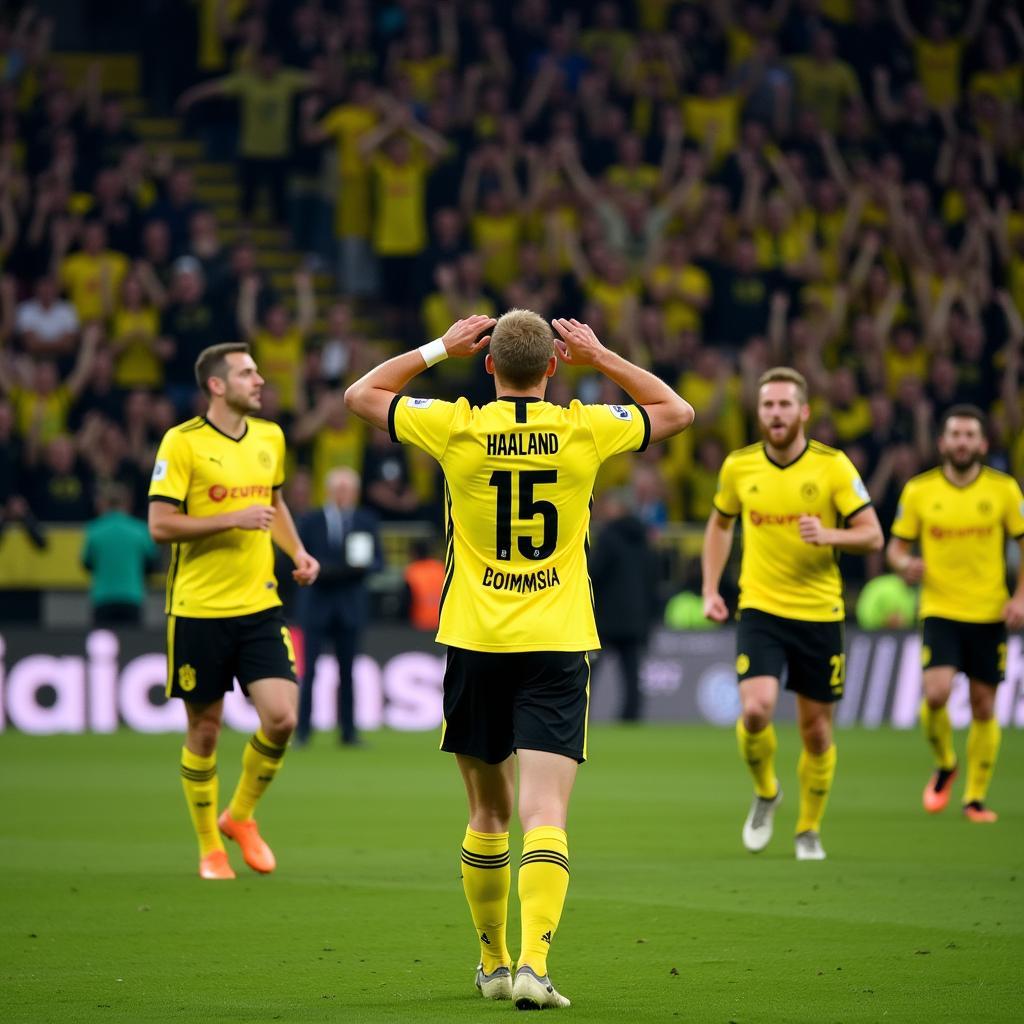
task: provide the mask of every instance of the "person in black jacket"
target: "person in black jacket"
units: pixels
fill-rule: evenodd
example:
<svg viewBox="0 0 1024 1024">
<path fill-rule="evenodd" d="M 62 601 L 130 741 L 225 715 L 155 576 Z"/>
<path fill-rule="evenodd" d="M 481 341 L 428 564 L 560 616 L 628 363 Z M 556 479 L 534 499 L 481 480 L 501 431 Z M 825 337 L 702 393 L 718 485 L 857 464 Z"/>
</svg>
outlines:
<svg viewBox="0 0 1024 1024">
<path fill-rule="evenodd" d="M 327 502 L 301 519 L 299 533 L 305 548 L 320 562 L 321 570 L 316 584 L 300 592 L 298 610 L 304 637 L 305 664 L 300 696 L 296 742 L 307 743 L 311 732 L 312 692 L 317 660 L 326 641 L 333 642 L 339 669 L 337 702 L 340 739 L 344 745 L 357 745 L 359 740 L 355 723 L 352 669 L 361 634 L 369 618 L 369 597 L 366 586 L 366 575 L 380 569 L 383 564 L 377 517 L 372 511 L 359 506 L 360 477 L 353 469 L 337 468 L 328 472 L 325 483 Z"/>
<path fill-rule="evenodd" d="M 602 525 L 590 558 L 590 575 L 595 596 L 597 628 L 603 647 L 616 653 L 623 683 L 623 699 L 619 716 L 622 721 L 638 721 L 641 717 L 640 664 L 656 608 L 656 578 L 654 554 L 648 540 L 646 526 L 631 511 L 627 495 L 611 492 L 602 497 L 598 511 Z"/>
</svg>

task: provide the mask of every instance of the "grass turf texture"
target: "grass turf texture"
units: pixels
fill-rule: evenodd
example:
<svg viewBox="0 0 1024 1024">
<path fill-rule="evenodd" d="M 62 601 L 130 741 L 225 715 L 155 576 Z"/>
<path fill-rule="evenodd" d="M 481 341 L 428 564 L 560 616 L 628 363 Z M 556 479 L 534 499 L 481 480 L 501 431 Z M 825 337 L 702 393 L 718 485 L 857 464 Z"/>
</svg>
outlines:
<svg viewBox="0 0 1024 1024">
<path fill-rule="evenodd" d="M 454 765 L 428 735 L 377 734 L 367 750 L 338 750 L 325 735 L 309 749 L 291 752 L 260 813 L 261 824 L 280 861 L 275 876 L 254 877 L 230 843 L 237 882 L 202 883 L 177 773 L 178 738 L 122 734 L 106 737 L 0 737 L 0 985 L 3 1021 L 316 1021 L 385 1022 L 498 1020 L 515 1013 L 509 1003 L 484 1003 L 471 986 L 478 951 L 459 883 L 458 850 L 466 815 Z M 569 826 L 573 881 L 552 956 L 552 976 L 573 1002 L 572 1019 L 729 1022 L 1019 1021 L 1024 1013 L 1019 972 L 1024 955 L 1024 735 L 1007 732 L 991 797 L 1002 818 L 996 826 L 970 826 L 957 813 L 962 777 L 946 814 L 927 817 L 918 805 L 929 759 L 920 735 L 854 730 L 841 735 L 837 781 L 823 834 L 829 861 L 795 863 L 791 835 L 796 813 L 796 734 L 780 728 L 780 767 L 786 796 L 769 850 L 754 857 L 740 847 L 740 829 L 751 791 L 729 731 L 698 727 L 605 728 L 591 731 L 591 762 L 580 773 Z M 243 737 L 225 734 L 220 755 L 222 804 L 235 783 Z M 512 832 L 513 866 L 521 837 Z M 513 950 L 519 914 L 513 901 Z"/>
</svg>

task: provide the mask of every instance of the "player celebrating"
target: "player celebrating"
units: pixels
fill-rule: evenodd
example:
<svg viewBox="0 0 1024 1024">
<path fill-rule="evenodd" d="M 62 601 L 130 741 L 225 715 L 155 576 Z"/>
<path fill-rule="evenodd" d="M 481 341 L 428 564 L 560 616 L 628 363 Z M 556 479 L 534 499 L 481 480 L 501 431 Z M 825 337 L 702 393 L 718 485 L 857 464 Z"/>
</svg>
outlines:
<svg viewBox="0 0 1024 1024">
<path fill-rule="evenodd" d="M 819 829 L 835 771 L 836 751 L 832 735 L 832 705 L 842 697 L 845 666 L 843 643 L 844 601 L 835 552 L 864 553 L 882 548 L 882 530 L 860 477 L 844 453 L 804 437 L 809 411 L 805 378 L 796 370 L 779 366 L 760 377 L 757 416 L 763 441 L 731 453 L 723 463 L 713 509 L 706 528 L 702 558 L 705 616 L 720 623 L 729 617 L 718 587 L 731 548 L 735 518 L 742 512 L 744 542 L 741 569 L 736 662 L 742 709 L 736 728 L 740 752 L 754 779 L 755 796 L 741 834 L 749 851 L 761 852 L 771 839 L 774 814 L 783 796 L 773 767 L 777 740 L 772 722 L 783 668 L 788 671 L 786 688 L 795 692 L 803 748 L 799 759 L 800 805 L 794 849 L 798 860 L 824 860 Z"/>
<path fill-rule="evenodd" d="M 281 611 L 273 565 L 272 539 L 295 562 L 294 579 L 303 586 L 315 581 L 320 565 L 303 548 L 279 489 L 284 479 L 284 437 L 278 425 L 251 416 L 259 410 L 263 381 L 245 343 L 214 345 L 200 353 L 195 367 L 198 384 L 210 402 L 207 413 L 170 429 L 161 440 L 150 485 L 149 528 L 155 541 L 173 544 L 167 583 L 168 695 L 183 698 L 187 713 L 187 734 L 181 757 L 181 776 L 200 851 L 199 875 L 205 879 L 234 879 L 219 832 L 239 843 L 247 865 L 266 874 L 275 868 L 275 857 L 260 835 L 252 815 L 257 802 L 278 771 L 296 720 L 297 692 L 293 649 Z M 231 690 L 236 677 L 255 707 L 261 724 L 243 751 L 241 779 L 226 811 L 217 819 L 216 745 L 220 729 L 224 694 Z"/>
<path fill-rule="evenodd" d="M 457 322 L 440 339 L 382 363 L 347 390 L 346 401 L 355 414 L 436 458 L 446 479 L 446 574 L 437 641 L 448 645 L 441 747 L 455 754 L 469 801 L 469 821 L 461 851 L 463 885 L 482 952 L 475 983 L 487 999 L 513 999 L 520 1010 L 569 1006 L 548 980 L 547 955 L 560 919 L 568 884 L 567 808 L 578 765 L 587 757 L 588 651 L 599 647 L 586 562 L 591 492 L 600 463 L 621 452 L 641 450 L 688 427 L 693 409 L 658 378 L 605 349 L 588 326 L 573 320 L 555 320 L 556 340 L 549 325 L 534 312 L 512 309 L 497 321 L 479 314 Z M 490 342 L 485 369 L 494 376 L 497 400 L 478 408 L 467 403 L 398 396 L 424 368 L 444 359 L 477 355 Z M 631 396 L 634 405 L 556 405 L 544 401 L 546 386 L 559 361 L 597 369 Z M 515 753 L 519 758 L 519 814 L 525 838 L 518 879 L 523 947 L 513 981 L 505 930 L 510 880 L 508 828 L 514 805 Z"/>
<path fill-rule="evenodd" d="M 1015 479 L 982 464 L 987 450 L 983 414 L 977 407 L 958 404 L 944 414 L 938 443 L 942 466 L 908 480 L 902 494 L 887 551 L 889 565 L 910 584 L 922 584 L 921 599 L 923 686 L 921 724 L 935 755 L 936 768 L 923 793 L 924 810 L 937 814 L 947 806 L 957 765 L 947 705 L 955 672 L 961 669 L 968 677 L 972 720 L 967 739 L 967 779 L 962 808 L 968 821 L 994 823 L 998 815 L 984 805 L 1000 744 L 1000 726 L 994 714 L 996 687 L 1005 675 L 1008 629 L 1017 630 L 1024 626 L 1024 571 L 1020 572 L 1016 590 L 1011 599 L 1006 587 L 1005 546 L 1007 535 L 1018 540 L 1024 555 L 1024 497 Z M 915 541 L 920 543 L 921 557 L 912 554 Z"/>
</svg>

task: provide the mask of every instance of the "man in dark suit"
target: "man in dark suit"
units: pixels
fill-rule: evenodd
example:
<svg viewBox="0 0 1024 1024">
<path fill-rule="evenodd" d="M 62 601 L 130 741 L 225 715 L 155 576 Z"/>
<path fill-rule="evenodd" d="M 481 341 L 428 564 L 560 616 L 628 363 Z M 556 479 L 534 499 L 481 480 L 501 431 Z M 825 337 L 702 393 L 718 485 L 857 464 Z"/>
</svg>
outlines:
<svg viewBox="0 0 1024 1024">
<path fill-rule="evenodd" d="M 657 566 L 644 523 L 631 511 L 629 497 L 619 492 L 609 492 L 602 497 L 596 513 L 602 525 L 589 560 L 589 571 L 595 597 L 596 621 L 603 650 L 616 652 L 623 689 L 619 718 L 623 721 L 638 721 L 642 716 L 642 696 L 640 688 L 640 668 L 657 605 L 656 585 Z"/>
<path fill-rule="evenodd" d="M 310 511 L 300 520 L 299 533 L 305 548 L 321 563 L 321 573 L 315 585 L 305 589 L 299 596 L 299 620 L 304 634 L 305 668 L 300 697 L 296 742 L 308 742 L 311 730 L 312 692 L 317 660 L 326 642 L 333 642 L 339 668 L 339 685 L 337 697 L 338 720 L 341 742 L 347 745 L 359 744 L 359 738 L 355 727 L 352 671 L 361 633 L 369 619 L 369 600 L 366 585 L 367 574 L 381 569 L 383 562 L 376 514 L 359 506 L 361 478 L 353 469 L 336 467 L 327 474 L 325 485 L 327 499 L 323 507 Z"/>
</svg>

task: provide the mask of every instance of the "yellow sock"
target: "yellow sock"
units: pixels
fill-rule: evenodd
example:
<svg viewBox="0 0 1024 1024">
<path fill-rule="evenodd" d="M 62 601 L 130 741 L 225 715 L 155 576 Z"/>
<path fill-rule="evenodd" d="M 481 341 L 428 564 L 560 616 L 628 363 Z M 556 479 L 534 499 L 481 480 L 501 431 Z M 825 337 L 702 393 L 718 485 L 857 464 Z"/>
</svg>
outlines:
<svg viewBox="0 0 1024 1024">
<path fill-rule="evenodd" d="M 216 752 L 207 757 L 198 755 L 183 747 L 180 768 L 183 789 L 202 857 L 216 850 L 224 848 L 217 825 L 218 781 L 216 771 Z"/>
<path fill-rule="evenodd" d="M 798 764 L 798 777 L 800 785 L 800 802 L 799 815 L 796 829 L 797 833 L 809 830 L 819 831 L 834 776 L 837 755 L 834 743 L 823 754 L 817 755 L 802 750 Z"/>
<path fill-rule="evenodd" d="M 777 747 L 776 734 L 772 723 L 759 732 L 748 732 L 741 719 L 737 719 L 736 734 L 741 757 L 747 765 L 753 777 L 755 791 L 758 796 L 769 799 L 774 798 L 779 788 L 774 766 L 774 757 Z"/>
<path fill-rule="evenodd" d="M 511 965 L 511 958 L 506 945 L 506 927 L 511 876 L 508 833 L 492 834 L 479 832 L 467 827 L 461 851 L 461 867 L 463 887 L 481 946 L 481 960 L 485 972 L 489 974 L 499 967 Z"/>
<path fill-rule="evenodd" d="M 968 731 L 967 748 L 967 778 L 963 800 L 965 804 L 975 802 L 984 802 L 992 776 L 1001 741 L 1001 728 L 997 719 L 993 718 L 986 721 L 972 721 Z"/>
<path fill-rule="evenodd" d="M 539 977 L 547 974 L 547 956 L 562 913 L 569 880 L 567 835 L 564 830 L 553 826 L 539 826 L 525 833 L 523 852 L 518 879 L 518 891 L 521 905 L 522 943 L 518 966 L 529 965 Z"/>
<path fill-rule="evenodd" d="M 232 819 L 241 821 L 250 819 L 253 815 L 256 804 L 279 770 L 286 748 L 272 743 L 260 728 L 250 739 L 244 750 L 242 760 L 242 774 L 229 805 L 229 812 Z"/>
<path fill-rule="evenodd" d="M 956 765 L 956 756 L 953 744 L 953 733 L 952 726 L 946 706 L 934 709 L 929 706 L 926 700 L 922 700 L 920 711 L 920 719 L 924 734 L 934 753 L 936 766 L 941 769 L 952 770 Z"/>
</svg>

